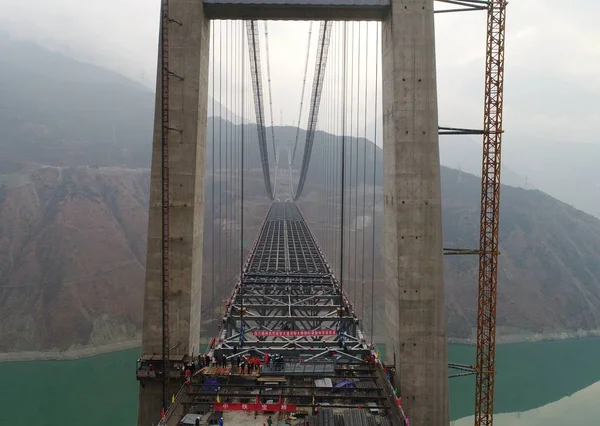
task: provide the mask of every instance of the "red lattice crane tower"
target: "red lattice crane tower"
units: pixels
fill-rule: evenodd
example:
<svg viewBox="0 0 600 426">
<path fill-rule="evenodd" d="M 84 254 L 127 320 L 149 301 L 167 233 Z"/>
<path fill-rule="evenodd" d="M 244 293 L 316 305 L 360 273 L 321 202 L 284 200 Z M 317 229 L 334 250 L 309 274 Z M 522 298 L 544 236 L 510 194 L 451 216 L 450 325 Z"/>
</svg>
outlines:
<svg viewBox="0 0 600 426">
<path fill-rule="evenodd" d="M 484 121 L 482 179 L 480 237 L 479 256 L 479 275 L 477 333 L 475 426 L 493 425 L 495 357 L 497 289 L 499 244 L 499 219 L 500 177 L 503 104 L 504 63 L 506 0 L 488 0 L 487 24 L 486 63 Z"/>
</svg>

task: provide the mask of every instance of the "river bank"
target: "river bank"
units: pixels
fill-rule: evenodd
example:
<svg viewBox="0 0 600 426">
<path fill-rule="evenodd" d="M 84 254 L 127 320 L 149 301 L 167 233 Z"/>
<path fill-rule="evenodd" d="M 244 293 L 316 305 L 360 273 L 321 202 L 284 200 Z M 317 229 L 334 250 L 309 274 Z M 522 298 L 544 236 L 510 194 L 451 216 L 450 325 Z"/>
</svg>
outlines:
<svg viewBox="0 0 600 426">
<path fill-rule="evenodd" d="M 501 333 L 497 336 L 496 341 L 497 344 L 531 343 L 549 341 L 557 341 L 581 339 L 596 337 L 600 337 L 600 329 L 596 329 L 594 330 L 587 330 L 569 331 L 545 333 L 540 333 L 522 332 L 513 334 L 511 333 Z M 475 337 L 469 338 L 459 338 L 449 337 L 447 340 L 449 344 L 470 345 L 475 345 L 476 341 Z"/>
<path fill-rule="evenodd" d="M 80 346 L 71 348 L 66 351 L 53 350 L 45 351 L 29 351 L 0 353 L 0 363 L 7 362 L 34 361 L 48 361 L 75 360 L 131 349 L 137 348 L 141 346 L 141 339 L 130 340 L 97 346 Z M 557 341 L 583 339 L 593 337 L 600 337 L 600 329 L 587 331 L 583 330 L 571 332 L 541 333 L 528 333 L 499 335 L 496 340 L 497 344 L 531 343 L 549 341 Z M 454 345 L 476 345 L 474 337 L 469 339 L 448 337 L 448 343 Z M 379 335 L 376 341 L 382 342 L 387 340 Z"/>
<path fill-rule="evenodd" d="M 66 351 L 51 350 L 49 351 L 30 351 L 18 352 L 0 353 L 0 363 L 7 362 L 36 361 L 50 361 L 73 360 L 81 359 L 125 350 L 137 348 L 141 346 L 141 339 L 136 339 L 97 346 L 86 346 L 74 347 Z"/>
</svg>

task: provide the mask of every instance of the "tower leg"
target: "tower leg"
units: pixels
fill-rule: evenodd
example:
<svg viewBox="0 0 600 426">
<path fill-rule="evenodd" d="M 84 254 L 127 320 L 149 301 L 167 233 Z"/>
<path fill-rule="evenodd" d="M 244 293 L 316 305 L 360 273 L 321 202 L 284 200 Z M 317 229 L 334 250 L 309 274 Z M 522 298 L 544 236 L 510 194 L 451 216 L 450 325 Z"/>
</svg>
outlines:
<svg viewBox="0 0 600 426">
<path fill-rule="evenodd" d="M 207 110 L 210 22 L 205 18 L 202 1 L 169 0 L 169 38 L 168 43 L 169 67 L 169 149 L 170 171 L 169 177 L 170 195 L 170 322 L 169 326 L 171 358 L 178 355 L 198 355 L 199 350 L 204 206 L 203 192 Z M 161 267 L 162 234 L 161 221 L 161 101 L 161 69 L 159 60 L 151 178 L 142 349 L 142 354 L 162 354 L 162 303 L 161 294 L 162 284 Z M 161 382 L 147 382 L 139 390 L 138 426 L 148 426 L 158 422 L 162 405 Z M 175 380 L 174 386 L 178 388 L 180 384 Z"/>
<path fill-rule="evenodd" d="M 386 298 L 385 320 L 387 331 L 389 357 L 395 356 L 398 364 L 396 381 L 403 404 L 413 426 L 440 426 L 449 425 L 445 312 L 444 307 L 443 250 L 438 125 L 433 0 L 392 0 L 392 7 L 382 26 L 383 105 L 384 193 L 384 250 Z"/>
</svg>

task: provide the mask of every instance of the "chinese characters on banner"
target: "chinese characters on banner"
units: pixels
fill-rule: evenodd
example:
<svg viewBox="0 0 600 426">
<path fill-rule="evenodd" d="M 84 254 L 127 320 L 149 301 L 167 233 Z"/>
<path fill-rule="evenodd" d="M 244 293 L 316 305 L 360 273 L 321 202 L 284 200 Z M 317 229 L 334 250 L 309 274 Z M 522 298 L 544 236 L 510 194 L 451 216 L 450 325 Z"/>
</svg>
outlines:
<svg viewBox="0 0 600 426">
<path fill-rule="evenodd" d="M 257 337 L 279 337 L 277 336 L 286 337 L 314 336 L 331 336 L 337 334 L 336 330 L 253 330 L 253 335 Z"/>
<path fill-rule="evenodd" d="M 280 403 L 274 404 L 238 403 L 214 403 L 214 411 L 256 411 L 279 412 L 296 412 L 296 404 L 290 404 Z"/>
</svg>

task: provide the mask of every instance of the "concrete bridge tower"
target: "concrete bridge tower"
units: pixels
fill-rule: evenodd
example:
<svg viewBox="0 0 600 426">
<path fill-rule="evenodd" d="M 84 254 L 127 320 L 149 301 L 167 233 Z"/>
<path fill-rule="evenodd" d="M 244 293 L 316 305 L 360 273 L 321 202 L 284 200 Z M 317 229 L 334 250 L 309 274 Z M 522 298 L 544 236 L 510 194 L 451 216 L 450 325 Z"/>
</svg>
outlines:
<svg viewBox="0 0 600 426">
<path fill-rule="evenodd" d="M 434 19 L 433 0 L 392 0 L 391 10 L 383 21 L 382 83 L 383 121 L 383 173 L 384 223 L 383 232 L 386 296 L 385 314 L 388 342 L 388 356 L 396 356 L 401 397 L 411 418 L 411 425 L 432 426 L 449 424 L 446 340 L 446 324 L 444 298 L 442 216 L 438 124 Z"/>
<path fill-rule="evenodd" d="M 433 0 L 368 0 L 359 8 L 349 0 L 327 7 L 303 1 L 287 0 L 284 7 L 250 5 L 240 0 L 208 2 L 185 0 L 170 0 L 169 70 L 173 75 L 170 79 L 170 122 L 171 312 L 170 330 L 171 356 L 197 355 L 199 351 L 203 230 L 203 187 L 206 132 L 209 48 L 209 19 L 259 19 L 382 20 L 384 189 L 384 248 L 386 279 L 386 322 L 389 354 L 395 356 L 403 404 L 414 426 L 448 426 L 448 403 L 446 337 L 444 305 L 442 227 Z M 162 71 L 159 67 L 155 132 L 153 149 L 142 350 L 144 355 L 161 354 L 161 101 L 160 84 Z M 147 381 L 140 387 L 138 426 L 148 426 L 156 422 L 160 414 L 162 391 L 160 381 Z"/>
<path fill-rule="evenodd" d="M 173 75 L 169 78 L 170 242 L 170 358 L 174 359 L 186 355 L 197 356 L 199 352 L 201 305 L 204 205 L 204 173 L 207 109 L 210 21 L 205 18 L 202 1 L 169 0 L 169 15 L 173 22 L 169 26 L 169 71 Z M 162 288 L 161 163 L 161 86 L 162 72 L 159 52 L 150 195 L 142 348 L 143 355 L 162 355 Z M 138 425 L 149 426 L 158 422 L 162 406 L 162 383 L 157 380 L 144 380 L 139 391 Z M 167 395 L 175 394 L 181 384 L 178 380 L 171 380 L 171 388 Z"/>
</svg>

